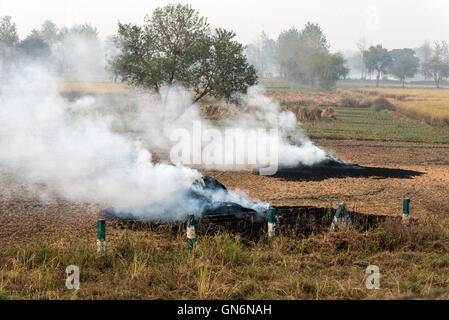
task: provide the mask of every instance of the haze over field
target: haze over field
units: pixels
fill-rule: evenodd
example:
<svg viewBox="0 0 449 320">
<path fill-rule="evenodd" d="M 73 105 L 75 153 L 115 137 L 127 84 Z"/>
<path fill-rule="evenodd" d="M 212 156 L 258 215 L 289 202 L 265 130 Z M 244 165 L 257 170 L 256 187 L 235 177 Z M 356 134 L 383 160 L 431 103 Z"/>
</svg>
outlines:
<svg viewBox="0 0 449 320">
<path fill-rule="evenodd" d="M 350 0 L 334 1 L 330 0 L 310 1 L 238 1 L 234 0 L 224 1 L 191 0 L 180 2 L 190 4 L 204 16 L 208 17 L 211 24 L 233 30 L 237 33 L 237 39 L 243 43 L 250 43 L 264 30 L 270 38 L 277 38 L 279 33 L 293 26 L 299 27 L 310 21 L 320 23 L 331 44 L 331 50 L 335 51 L 356 50 L 356 43 L 362 37 L 366 38 L 369 44 L 383 43 L 387 48 L 400 47 L 418 47 L 425 38 L 431 42 L 449 38 L 449 21 L 447 17 L 449 10 L 449 2 L 444 0 L 433 0 L 425 1 L 415 0 L 407 1 L 406 7 L 403 1 L 366 1 Z M 0 0 L 0 16 L 12 15 L 17 23 L 21 38 L 27 36 L 36 26 L 49 19 L 61 26 L 68 26 L 87 22 L 96 26 L 102 39 L 117 32 L 117 21 L 142 24 L 144 14 L 152 12 L 155 8 L 166 5 L 168 1 L 160 0 L 150 1 L 130 0 L 125 2 L 101 0 L 91 1 L 84 0 L 72 1 L 42 0 L 38 1 L 16 0 Z"/>
</svg>

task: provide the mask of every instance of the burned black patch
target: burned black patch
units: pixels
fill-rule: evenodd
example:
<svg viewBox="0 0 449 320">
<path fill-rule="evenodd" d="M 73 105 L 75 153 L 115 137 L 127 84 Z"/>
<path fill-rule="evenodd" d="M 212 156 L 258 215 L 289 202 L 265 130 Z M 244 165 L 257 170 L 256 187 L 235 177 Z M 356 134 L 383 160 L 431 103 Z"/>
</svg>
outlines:
<svg viewBox="0 0 449 320">
<path fill-rule="evenodd" d="M 356 164 L 346 163 L 340 160 L 328 156 L 325 160 L 313 165 L 300 165 L 293 167 L 282 167 L 273 175 L 271 177 L 289 181 L 320 181 L 332 178 L 344 178 L 348 177 L 359 178 L 388 179 L 386 178 L 408 179 L 425 174 L 422 172 L 411 170 L 407 170 L 396 168 L 377 167 L 361 166 Z"/>
<path fill-rule="evenodd" d="M 196 180 L 189 189 L 185 191 L 184 197 L 186 200 L 191 199 L 197 200 L 201 205 L 201 211 L 193 213 L 199 216 L 212 218 L 213 217 L 223 217 L 232 216 L 234 220 L 245 219 L 260 219 L 261 215 L 251 208 L 245 207 L 237 203 L 229 202 L 224 202 L 218 201 L 212 198 L 211 195 L 217 192 L 228 192 L 225 186 L 215 179 L 207 176 L 200 180 Z M 108 219 L 122 221 L 133 221 L 137 220 L 146 221 L 155 216 L 152 211 L 152 207 L 148 207 L 143 215 L 142 213 L 129 212 L 115 208 L 109 208 L 102 211 L 98 214 L 101 216 Z M 169 212 L 166 216 L 170 216 Z M 173 221 L 165 221 L 168 222 L 175 222 Z"/>
<path fill-rule="evenodd" d="M 200 235 L 213 235 L 220 231 L 225 231 L 241 235 L 245 239 L 257 241 L 267 236 L 267 217 L 248 211 L 241 211 L 231 205 L 223 209 L 197 217 L 196 224 L 196 232 Z M 276 233 L 281 234 L 295 236 L 301 238 L 329 231 L 336 210 L 331 208 L 324 208 L 309 206 L 277 206 L 276 209 L 277 214 L 276 219 Z M 154 229 L 169 230 L 174 233 L 185 232 L 185 221 L 179 221 L 168 222 L 143 220 L 115 220 L 115 226 L 135 230 L 149 228 Z M 400 222 L 401 217 L 380 215 L 365 214 L 352 211 L 348 211 L 351 221 L 351 228 L 360 232 L 364 232 L 377 227 L 382 223 L 388 220 L 394 221 L 396 223 Z"/>
<path fill-rule="evenodd" d="M 225 202 L 209 203 L 201 213 L 196 215 L 196 223 L 195 227 L 198 234 L 213 234 L 221 230 L 242 234 L 246 238 L 254 240 L 266 236 L 267 222 L 267 213 L 259 213 L 252 209 L 244 207 L 237 203 Z M 328 231 L 335 215 L 337 209 L 308 206 L 273 206 L 276 210 L 276 233 L 287 234 L 303 237 L 323 232 Z M 177 232 L 185 229 L 185 221 L 171 221 L 151 220 L 151 212 L 143 216 L 139 216 L 133 213 L 119 211 L 113 208 L 100 211 L 99 215 L 116 223 L 119 227 L 124 228 L 138 229 L 144 227 L 158 228 L 168 226 L 170 231 Z M 207 191 L 220 191 L 227 192 L 227 188 L 214 178 L 206 177 L 201 181 L 194 182 L 187 193 L 189 197 L 202 200 L 206 203 L 210 202 Z M 351 221 L 351 228 L 363 232 L 375 227 L 388 219 L 401 219 L 401 217 L 394 217 L 378 215 L 370 215 L 352 211 L 347 211 Z M 354 165 L 330 162 L 328 166 L 339 168 L 347 168 Z"/>
</svg>

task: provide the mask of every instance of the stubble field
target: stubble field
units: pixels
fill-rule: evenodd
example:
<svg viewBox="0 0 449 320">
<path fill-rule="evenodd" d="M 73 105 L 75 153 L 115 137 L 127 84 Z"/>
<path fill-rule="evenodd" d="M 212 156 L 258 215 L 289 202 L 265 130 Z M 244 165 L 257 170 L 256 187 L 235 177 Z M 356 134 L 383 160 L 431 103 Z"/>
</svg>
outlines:
<svg viewBox="0 0 449 320">
<path fill-rule="evenodd" d="M 396 223 L 387 223 L 364 233 L 353 230 L 318 233 L 304 238 L 281 233 L 273 242 L 262 240 L 258 242 L 246 241 L 240 235 L 227 232 L 206 236 L 198 235 L 194 251 L 186 250 L 184 233 L 171 233 L 168 227 L 157 229 L 147 225 L 134 229 L 107 220 L 107 253 L 101 256 L 96 255 L 96 215 L 103 207 L 93 204 L 75 204 L 60 200 L 48 203 L 38 198 L 36 191 L 2 172 L 0 191 L 0 298 L 49 299 L 317 299 L 386 299 L 406 297 L 413 298 L 449 298 L 448 292 L 436 292 L 449 286 L 449 143 L 404 139 L 359 139 L 314 137 L 314 142 L 339 159 L 369 168 L 363 175 L 341 175 L 334 171 L 262 176 L 249 172 L 202 171 L 203 174 L 215 177 L 230 189 L 238 188 L 247 191 L 248 195 L 275 205 L 330 207 L 336 208 L 339 202 L 345 202 L 349 209 L 362 213 L 401 216 L 402 198 L 411 198 L 411 214 L 419 223 L 408 228 Z M 368 290 L 365 286 L 365 270 L 370 265 L 378 265 L 381 273 L 380 290 Z M 79 266 L 81 275 L 79 290 L 72 291 L 65 288 L 66 267 L 73 264 Z"/>
</svg>

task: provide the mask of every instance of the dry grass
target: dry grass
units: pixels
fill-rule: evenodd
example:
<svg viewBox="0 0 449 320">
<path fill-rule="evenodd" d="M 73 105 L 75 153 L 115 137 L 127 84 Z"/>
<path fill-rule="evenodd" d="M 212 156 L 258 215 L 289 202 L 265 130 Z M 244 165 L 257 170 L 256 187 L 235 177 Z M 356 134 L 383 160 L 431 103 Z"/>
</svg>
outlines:
<svg viewBox="0 0 449 320">
<path fill-rule="evenodd" d="M 23 87 L 27 89 L 25 90 L 35 91 L 52 92 L 56 91 L 60 93 L 71 93 L 94 94 L 103 94 L 126 93 L 130 93 L 131 89 L 124 84 L 117 83 L 101 82 L 70 82 L 48 83 L 40 82 L 38 83 L 30 83 Z M 9 85 L 5 85 L 0 88 L 3 90 L 8 90 L 10 89 Z"/>
<path fill-rule="evenodd" d="M 58 83 L 58 90 L 61 92 L 71 93 L 75 92 L 92 93 L 129 93 L 130 89 L 126 85 L 118 83 L 103 83 L 100 82 L 96 83 Z"/>
<path fill-rule="evenodd" d="M 336 120 L 338 114 L 333 107 L 327 107 L 326 109 L 322 111 L 321 116 L 321 118 L 325 119 Z"/>
<path fill-rule="evenodd" d="M 338 89 L 333 92 L 285 92 L 271 91 L 267 92 L 267 96 L 274 98 L 281 103 L 281 105 L 289 107 L 300 106 L 339 107 L 339 106 L 348 107 L 363 107 L 368 106 L 363 103 L 365 99 L 365 95 L 361 93 L 347 90 Z"/>
<path fill-rule="evenodd" d="M 376 111 L 380 111 L 384 110 L 395 111 L 395 107 L 394 106 L 390 101 L 383 97 L 378 97 L 371 102 L 371 107 Z"/>
<path fill-rule="evenodd" d="M 305 106 L 303 107 L 312 106 L 337 106 L 342 104 L 342 98 L 340 94 L 334 93 L 327 93 L 305 92 L 288 92 L 268 91 L 267 96 L 271 97 L 279 101 L 281 105 L 289 107 L 300 106 Z"/>
<path fill-rule="evenodd" d="M 2 254 L 0 273 L 0 297 L 4 299 L 157 299 L 376 299 L 393 298 L 406 294 L 425 294 L 435 289 L 449 286 L 448 230 L 433 222 L 428 222 L 419 226 L 407 228 L 399 224 L 387 224 L 375 230 L 362 234 L 351 230 L 317 235 L 304 239 L 293 237 L 287 234 L 278 236 L 273 243 L 263 241 L 246 244 L 239 236 L 225 232 L 210 236 L 199 237 L 193 252 L 186 250 L 183 234 L 168 236 L 168 230 L 157 232 L 146 229 L 138 231 L 121 230 L 119 238 L 109 241 L 107 253 L 102 256 L 96 255 L 93 239 L 62 239 L 56 235 L 40 242 L 23 244 L 10 248 Z M 371 264 L 379 265 L 382 277 L 380 290 L 369 290 L 365 288 L 365 268 Z M 72 264 L 79 266 L 81 275 L 80 290 L 70 291 L 65 288 L 65 267 Z"/>
<path fill-rule="evenodd" d="M 449 127 L 449 90 L 411 89 L 399 89 L 373 88 L 369 89 L 346 90 L 338 89 L 333 92 L 326 93 L 318 92 L 287 92 L 271 91 L 266 94 L 280 101 L 281 105 L 289 108 L 314 106 L 325 107 L 347 107 L 354 108 L 373 107 L 373 103 L 376 110 L 396 110 L 404 115 L 427 123 L 434 126 L 443 127 Z M 386 99 L 389 103 L 384 100 L 377 99 Z"/>
<path fill-rule="evenodd" d="M 296 116 L 297 120 L 299 121 L 308 120 L 313 121 L 320 120 L 321 118 L 322 112 L 319 108 L 318 106 L 312 106 L 304 107 L 296 106 L 291 109 L 291 110 Z"/>
<path fill-rule="evenodd" d="M 231 104 L 201 104 L 199 107 L 201 112 L 201 116 L 204 118 L 211 120 L 217 120 L 229 118 L 235 118 L 240 112 L 235 105 Z"/>
<path fill-rule="evenodd" d="M 371 97 L 380 96 L 388 99 L 393 104 L 396 106 L 398 111 L 406 115 L 419 120 L 422 120 L 432 125 L 445 127 L 449 126 L 449 90 L 428 90 L 406 89 L 380 89 L 363 89 L 357 90 L 357 92 Z"/>
</svg>

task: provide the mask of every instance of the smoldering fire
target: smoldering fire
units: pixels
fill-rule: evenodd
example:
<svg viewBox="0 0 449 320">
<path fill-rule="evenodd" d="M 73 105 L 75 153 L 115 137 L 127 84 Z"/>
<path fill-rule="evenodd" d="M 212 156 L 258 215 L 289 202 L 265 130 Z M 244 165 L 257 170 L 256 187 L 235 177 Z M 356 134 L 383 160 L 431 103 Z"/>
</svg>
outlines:
<svg viewBox="0 0 449 320">
<path fill-rule="evenodd" d="M 185 127 L 197 120 L 206 129 L 213 128 L 222 132 L 227 129 L 270 127 L 279 128 L 278 145 L 279 166 L 293 166 L 299 163 L 309 164 L 322 161 L 326 155 L 324 151 L 313 145 L 302 132 L 297 132 L 296 121 L 288 112 L 279 113 L 278 103 L 263 96 L 263 88 L 252 88 L 244 98 L 247 104 L 255 106 L 261 111 L 255 116 L 245 115 L 233 122 L 226 122 L 224 128 L 214 128 L 213 124 L 201 118 L 194 105 L 175 122 L 168 118 L 163 122 L 167 109 L 185 108 L 187 96 L 183 89 L 171 90 L 165 106 L 150 99 L 145 101 L 145 110 L 137 114 L 138 124 L 150 119 L 147 125 L 140 128 L 140 134 L 130 137 L 128 133 L 110 129 L 118 122 L 126 125 L 132 122 L 124 116 L 103 115 L 99 110 L 104 109 L 107 103 L 101 98 L 83 98 L 70 102 L 57 92 L 57 80 L 47 73 L 40 66 L 30 65 L 10 81 L 9 89 L 1 91 L 0 130 L 0 164 L 4 171 L 21 179 L 30 185 L 45 184 L 56 192 L 57 196 L 73 202 L 96 203 L 113 207 L 119 212 L 128 212 L 137 216 L 150 214 L 149 218 L 168 219 L 179 219 L 186 211 L 201 214 L 205 204 L 189 196 L 188 191 L 193 182 L 202 177 L 201 173 L 182 164 L 153 163 L 151 152 L 142 144 L 152 142 L 169 150 L 174 145 L 166 143 L 173 129 Z M 251 199 L 241 190 L 225 192 L 219 190 L 209 191 L 208 197 L 216 202 L 232 203 L 259 212 L 265 211 L 268 205 L 256 199 Z M 299 146 L 286 141 L 286 136 L 293 134 L 301 142 Z M 55 90 L 39 90 L 35 83 L 45 83 Z M 117 98 L 115 107 L 123 105 L 124 101 Z M 51 195 L 43 193 L 43 198 L 51 199 Z M 131 125 L 128 130 L 137 129 Z M 269 136 L 262 137 L 269 142 Z"/>
</svg>

